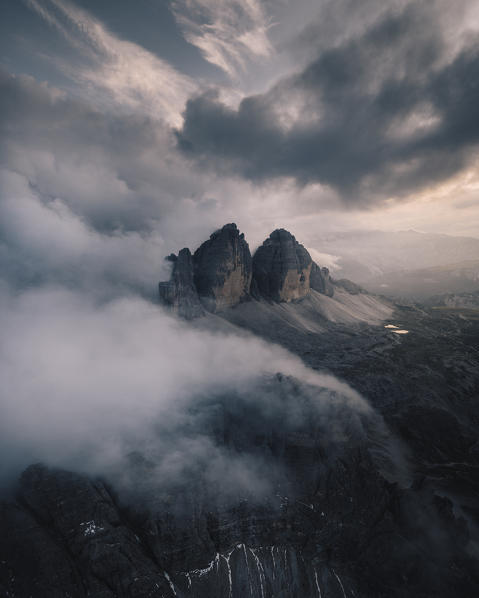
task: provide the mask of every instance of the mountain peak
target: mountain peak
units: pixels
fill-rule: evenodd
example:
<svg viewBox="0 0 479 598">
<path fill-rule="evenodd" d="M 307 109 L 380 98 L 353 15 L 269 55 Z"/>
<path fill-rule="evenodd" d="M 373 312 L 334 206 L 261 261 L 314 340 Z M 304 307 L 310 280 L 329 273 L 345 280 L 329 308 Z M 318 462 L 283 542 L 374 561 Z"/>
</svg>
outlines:
<svg viewBox="0 0 479 598">
<path fill-rule="evenodd" d="M 283 228 L 275 229 L 257 250 L 252 259 L 247 242 L 235 223 L 228 223 L 215 231 L 193 254 L 186 248 L 180 251 L 178 257 L 173 254 L 165 258 L 174 263 L 170 281 L 159 283 L 160 300 L 171 307 L 180 315 L 187 318 L 197 317 L 207 311 L 214 313 L 222 311 L 252 298 L 278 302 L 288 302 L 301 299 L 308 295 L 312 289 L 320 293 L 332 296 L 334 289 L 327 269 L 319 267 L 312 259 L 309 253 L 290 232 Z"/>
<path fill-rule="evenodd" d="M 195 252 L 193 257 L 194 265 L 194 281 L 201 301 L 208 311 L 215 312 L 238 304 L 249 296 L 252 274 L 252 261 L 249 247 L 242 234 L 234 223 L 230 223 L 215 231 Z"/>
<path fill-rule="evenodd" d="M 287 230 L 283 228 L 277 228 L 279 229 L 276 229 L 269 235 L 269 239 L 276 241 L 282 239 L 284 240 L 291 239 L 294 241 L 296 241 L 295 237 Z"/>
<path fill-rule="evenodd" d="M 257 250 L 253 258 L 253 276 L 259 292 L 262 296 L 275 301 L 289 301 L 302 298 L 310 292 L 310 276 L 312 261 L 310 254 L 295 238 L 289 231 L 281 228 L 272 232 L 269 237 Z"/>
</svg>

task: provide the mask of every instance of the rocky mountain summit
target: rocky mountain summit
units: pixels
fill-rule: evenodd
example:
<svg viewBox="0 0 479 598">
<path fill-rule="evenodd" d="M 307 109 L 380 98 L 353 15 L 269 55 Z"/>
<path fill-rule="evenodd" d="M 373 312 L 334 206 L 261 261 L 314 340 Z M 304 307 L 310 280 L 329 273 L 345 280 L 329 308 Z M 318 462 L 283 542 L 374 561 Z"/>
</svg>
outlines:
<svg viewBox="0 0 479 598">
<path fill-rule="evenodd" d="M 305 297 L 310 291 L 310 277 L 313 262 L 310 255 L 304 247 L 296 241 L 295 237 L 284 229 L 276 229 L 264 242 L 258 249 L 253 258 L 253 269 L 256 286 L 260 295 L 278 302 L 283 301 L 287 302 Z"/>
<path fill-rule="evenodd" d="M 173 254 L 166 258 L 174 264 L 169 282 L 159 282 L 159 296 L 161 301 L 183 317 L 190 319 L 203 315 L 205 310 L 212 313 L 221 312 L 253 298 L 276 302 L 289 302 L 305 298 L 313 290 L 331 297 L 334 295 L 334 285 L 330 278 L 328 269 L 319 267 L 312 259 L 308 251 L 286 229 L 277 229 L 265 240 L 252 257 L 246 240 L 235 224 L 231 223 L 214 232 L 191 256 L 189 249 L 182 249 L 177 257 Z"/>
<path fill-rule="evenodd" d="M 237 229 L 236 224 L 232 223 L 213 233 L 208 241 L 204 242 L 195 252 L 193 257 L 194 269 L 194 282 L 201 301 L 208 311 L 215 312 L 238 304 L 249 296 L 252 276 L 252 260 L 249 247 L 242 233 Z"/>
</svg>

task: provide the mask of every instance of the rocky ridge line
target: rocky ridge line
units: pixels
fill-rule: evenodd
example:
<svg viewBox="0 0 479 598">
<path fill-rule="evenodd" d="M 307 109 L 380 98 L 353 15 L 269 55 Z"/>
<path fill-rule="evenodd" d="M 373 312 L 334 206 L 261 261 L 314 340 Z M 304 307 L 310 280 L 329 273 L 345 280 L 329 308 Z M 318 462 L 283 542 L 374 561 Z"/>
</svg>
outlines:
<svg viewBox="0 0 479 598">
<path fill-rule="evenodd" d="M 289 302 L 303 299 L 313 290 L 331 297 L 334 295 L 334 286 L 327 268 L 320 268 L 312 259 L 305 247 L 298 242 L 293 235 L 284 229 L 275 229 L 257 250 L 252 258 L 247 241 L 234 223 L 229 223 L 216 231 L 192 255 L 189 249 L 182 249 L 177 256 L 173 254 L 165 258 L 174 263 L 169 281 L 159 283 L 159 300 L 183 318 L 190 319 L 204 315 L 205 311 L 216 313 L 253 298 L 277 302 Z"/>
</svg>

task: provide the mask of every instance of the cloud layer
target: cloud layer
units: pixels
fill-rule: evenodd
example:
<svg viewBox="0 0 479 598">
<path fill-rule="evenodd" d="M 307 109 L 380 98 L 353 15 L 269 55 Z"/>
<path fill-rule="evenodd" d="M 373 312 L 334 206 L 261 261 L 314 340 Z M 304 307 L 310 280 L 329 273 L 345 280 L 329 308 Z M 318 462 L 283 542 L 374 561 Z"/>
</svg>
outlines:
<svg viewBox="0 0 479 598">
<path fill-rule="evenodd" d="M 479 42 L 476 34 L 462 35 L 458 30 L 454 45 L 450 44 L 450 30 L 456 25 L 443 15 L 444 3 L 411 3 L 403 7 L 390 10 L 358 32 L 326 48 L 320 47 L 318 55 L 302 71 L 283 79 L 265 93 L 243 99 L 237 110 L 224 105 L 214 93 L 208 92 L 189 100 L 186 107 L 184 124 L 177 134 L 180 147 L 185 154 L 205 166 L 260 182 L 272 178 L 293 177 L 299 185 L 323 183 L 337 190 L 346 201 L 367 203 L 382 198 L 402 196 L 448 179 L 466 167 L 476 151 L 479 135 L 475 107 L 479 100 L 476 82 L 479 75 Z"/>
<path fill-rule="evenodd" d="M 322 447 L 337 447 L 362 431 L 361 418 L 373 412 L 357 393 L 331 376 L 316 374 L 284 350 L 253 338 L 197 330 L 166 315 L 160 308 L 131 295 L 105 303 L 96 301 L 90 293 L 47 287 L 13 294 L 0 288 L 2 338 L 0 342 L 0 360 L 2 416 L 0 427 L 1 475 L 3 482 L 33 461 L 106 475 L 120 474 L 126 484 L 128 457 L 135 450 L 148 460 L 164 492 L 169 484 L 191 483 L 193 479 L 223 487 L 233 498 L 239 492 L 261 495 L 272 490 L 270 484 L 282 476 L 273 454 L 267 465 L 263 448 L 255 457 L 254 442 L 245 440 L 249 433 L 285 437 L 312 425 Z M 301 379 L 302 383 L 278 380 L 274 375 L 278 372 Z M 236 438 L 226 443 L 220 429 L 231 420 L 227 433 Z"/>
<path fill-rule="evenodd" d="M 268 57 L 273 51 L 267 32 L 269 24 L 263 4 L 260 0 L 227 0 L 219 3 L 214 0 L 174 0 L 172 4 L 175 17 L 184 31 L 185 39 L 199 49 L 206 60 L 221 69 L 232 78 L 236 79 L 240 73 L 244 72 L 252 59 L 258 59 Z"/>
<path fill-rule="evenodd" d="M 59 70 L 63 77 L 56 88 L 29 77 L 2 75 L 2 168 L 23 177 L 40 202 L 62 201 L 76 217 L 100 232 L 138 232 L 143 239 L 162 240 L 166 254 L 187 245 L 195 247 L 213 230 L 228 221 L 236 221 L 254 248 L 276 227 L 285 226 L 306 242 L 320 229 L 378 228 L 385 229 L 412 228 L 476 234 L 477 139 L 474 115 L 478 16 L 471 1 L 410 3 L 404 0 L 353 2 L 346 0 L 321 2 L 315 9 L 304 1 L 294 7 L 267 1 L 242 3 L 178 2 L 170 5 L 187 38 L 194 30 L 197 42 L 213 44 L 211 61 L 225 60 L 233 78 L 223 87 L 208 90 L 209 81 L 192 72 L 182 72 L 152 51 L 108 28 L 91 6 L 89 12 L 69 0 L 31 0 L 27 13 L 36 23 L 36 31 L 56 40 L 57 46 L 44 47 L 39 39 L 37 60 Z M 180 25 L 173 39 L 201 57 L 194 46 L 182 39 Z M 456 204 L 468 210 L 466 218 L 455 209 Z M 122 20 L 121 8 L 109 25 Z M 263 92 L 244 97 L 250 88 Z M 147 15 L 150 28 L 156 12 Z"/>
<path fill-rule="evenodd" d="M 86 90 L 85 95 L 99 102 L 114 103 L 119 110 L 126 108 L 165 120 L 170 123 L 178 125 L 181 121 L 180 116 L 181 109 L 188 96 L 192 94 L 198 85 L 191 78 L 173 68 L 169 63 L 138 45 L 130 41 L 122 39 L 110 32 L 98 19 L 67 0 L 29 0 L 28 4 L 46 23 L 57 31 L 77 53 L 78 61 L 74 67 L 70 62 L 57 58 L 57 62 L 64 73 Z"/>
</svg>

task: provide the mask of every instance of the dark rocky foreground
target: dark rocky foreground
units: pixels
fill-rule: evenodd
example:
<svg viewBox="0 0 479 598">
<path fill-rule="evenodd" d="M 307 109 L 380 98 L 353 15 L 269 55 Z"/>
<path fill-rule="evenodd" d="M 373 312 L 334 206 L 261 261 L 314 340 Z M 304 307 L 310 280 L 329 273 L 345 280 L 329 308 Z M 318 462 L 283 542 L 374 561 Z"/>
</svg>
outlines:
<svg viewBox="0 0 479 598">
<path fill-rule="evenodd" d="M 255 270 L 244 267 L 245 248 L 237 230 L 210 239 L 222 247 L 217 276 L 202 286 L 196 282 L 201 275 L 189 251 L 175 260 L 170 291 L 182 306 L 181 288 L 201 317 L 195 321 L 199 327 L 234 326 L 286 347 L 314 370 L 332 373 L 361 393 L 372 406 L 371 410 L 334 383 L 314 384 L 281 375 L 252 382 L 250 387 L 198 398 L 189 408 L 196 424 L 173 432 L 207 440 L 237 462 L 239 472 L 244 462 L 255 469 L 256 479 L 269 482 L 256 491 L 237 490 L 235 472 L 223 471 L 223 477 L 209 478 L 207 464 L 199 462 L 177 482 L 160 477 L 153 455 L 128 454 L 122 476 L 112 475 L 102 480 L 32 464 L 21 476 L 13 499 L 3 502 L 0 517 L 0 595 L 7 597 L 124 597 L 271 598 L 475 597 L 479 595 L 479 401 L 479 321 L 465 314 L 411 305 L 395 305 L 367 295 L 345 282 L 312 289 L 299 300 L 275 296 L 254 286 Z M 290 262 L 296 246 L 287 238 L 286 266 L 268 248 L 265 270 L 283 275 L 269 277 L 283 290 L 287 274 L 302 292 L 313 267 L 299 248 L 300 259 Z M 225 284 L 235 292 L 235 307 L 217 309 L 200 298 L 198 287 L 223 301 Z"/>
</svg>

